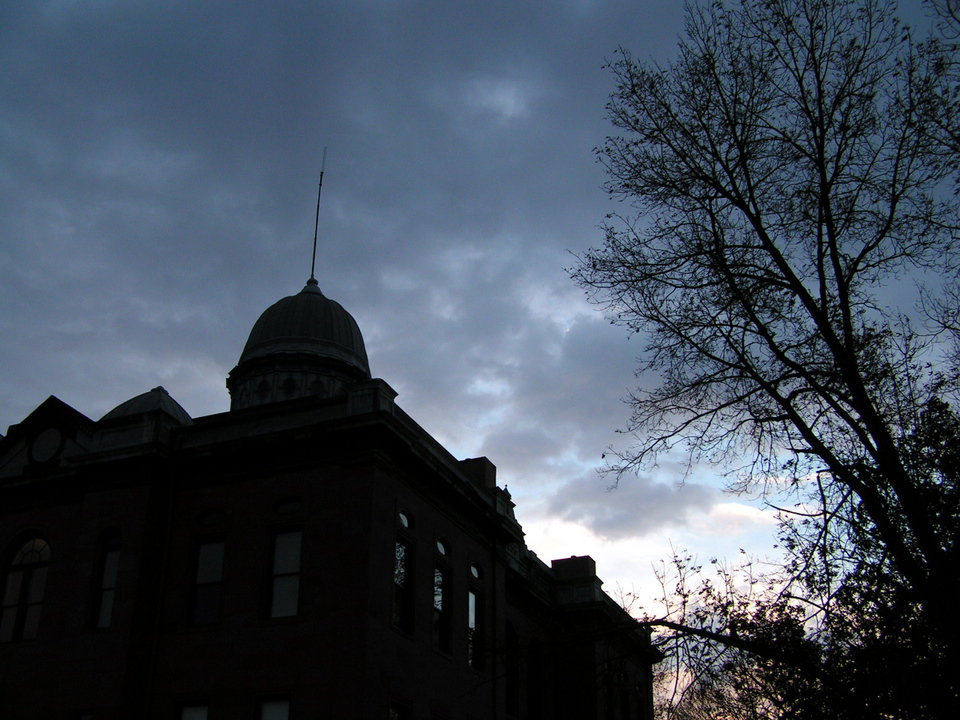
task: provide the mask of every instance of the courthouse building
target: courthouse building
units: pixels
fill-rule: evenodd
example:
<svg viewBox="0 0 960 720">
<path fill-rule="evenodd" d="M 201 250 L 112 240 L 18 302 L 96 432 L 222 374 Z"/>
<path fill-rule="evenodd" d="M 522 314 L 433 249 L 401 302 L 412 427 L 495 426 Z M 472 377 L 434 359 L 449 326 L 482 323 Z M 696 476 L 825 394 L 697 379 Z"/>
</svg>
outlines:
<svg viewBox="0 0 960 720">
<path fill-rule="evenodd" d="M 95 421 L 51 395 L 0 440 L 0 718 L 35 720 L 228 720 L 372 719 L 469 720 L 537 718 L 619 720 L 652 718 L 651 666 L 659 658 L 646 633 L 603 592 L 592 558 L 583 555 L 544 563 L 528 550 L 508 492 L 497 486 L 495 466 L 485 458 L 456 459 L 397 405 L 390 385 L 371 376 L 362 336 L 354 319 L 311 279 L 301 292 L 274 303 L 258 319 L 228 380 L 230 411 L 194 419 L 160 386 L 128 400 Z"/>
</svg>

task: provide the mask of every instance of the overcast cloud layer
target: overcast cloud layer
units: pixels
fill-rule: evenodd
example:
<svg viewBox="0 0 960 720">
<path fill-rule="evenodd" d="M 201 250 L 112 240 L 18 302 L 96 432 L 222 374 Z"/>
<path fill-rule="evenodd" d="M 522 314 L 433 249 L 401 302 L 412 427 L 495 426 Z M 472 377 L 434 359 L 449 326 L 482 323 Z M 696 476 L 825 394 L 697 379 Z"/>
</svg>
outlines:
<svg viewBox="0 0 960 720">
<path fill-rule="evenodd" d="M 399 391 L 398 403 L 459 457 L 487 455 L 514 496 L 533 549 L 543 556 L 573 552 L 594 554 L 605 578 L 624 575 L 663 552 L 672 531 L 701 523 L 708 540 L 714 512 L 758 528 L 769 520 L 730 512 L 715 489 L 692 482 L 680 488 L 670 471 L 633 480 L 612 492 L 594 470 L 629 415 L 623 402 L 642 343 L 607 323 L 564 273 L 573 256 L 601 240 L 597 226 L 614 205 L 599 189 L 604 177 L 591 152 L 608 131 L 603 108 L 613 80 L 600 66 L 622 44 L 639 57 L 670 57 L 681 27 L 681 2 L 530 2 L 79 2 L 61 1 L 0 4 L 0 431 L 20 420 L 52 393 L 95 420 L 124 400 L 161 384 L 195 417 L 228 409 L 225 381 L 257 316 L 280 297 L 298 292 L 309 275 L 317 184 L 323 147 L 329 147 L 320 215 L 317 275 L 322 290 L 354 314 L 365 336 L 372 371 Z"/>
</svg>

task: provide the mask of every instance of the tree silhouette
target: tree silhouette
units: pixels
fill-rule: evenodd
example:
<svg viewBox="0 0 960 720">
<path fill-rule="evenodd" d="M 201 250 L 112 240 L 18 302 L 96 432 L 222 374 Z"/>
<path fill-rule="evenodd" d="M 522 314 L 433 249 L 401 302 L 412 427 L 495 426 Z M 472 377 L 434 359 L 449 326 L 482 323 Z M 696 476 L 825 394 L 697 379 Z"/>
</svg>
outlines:
<svg viewBox="0 0 960 720">
<path fill-rule="evenodd" d="M 606 108 L 617 131 L 599 150 L 612 196 L 628 201 L 634 212 L 608 217 L 603 244 L 580 257 L 572 275 L 617 323 L 647 340 L 642 372 L 654 372 L 661 382 L 633 394 L 630 430 L 637 443 L 611 466 L 618 480 L 667 453 L 686 452 L 690 463 L 715 462 L 730 469 L 734 488 L 794 496 L 793 510 L 782 514 L 781 534 L 788 561 L 762 595 L 709 585 L 673 602 L 678 615 L 657 621 L 677 636 L 722 647 L 704 655 L 698 690 L 706 698 L 720 678 L 774 678 L 800 702 L 816 688 L 820 694 L 803 707 L 808 715 L 818 702 L 832 718 L 855 712 L 923 717 L 933 702 L 958 696 L 957 632 L 952 608 L 960 588 L 957 477 L 950 459 L 957 444 L 956 375 L 936 364 L 956 327 L 956 295 L 940 291 L 957 285 L 958 206 L 948 187 L 958 164 L 950 113 L 957 78 L 953 57 L 936 41 L 917 43 L 886 0 L 766 0 L 731 7 L 721 0 L 689 9 L 677 60 L 666 66 L 638 62 L 624 49 L 609 66 L 618 84 Z M 783 696 L 779 716 L 797 711 Z M 842 702 L 838 674 L 852 703 Z M 929 679 L 910 689 L 915 672 Z M 900 662 L 904 672 L 893 678 L 892 661 Z"/>
</svg>

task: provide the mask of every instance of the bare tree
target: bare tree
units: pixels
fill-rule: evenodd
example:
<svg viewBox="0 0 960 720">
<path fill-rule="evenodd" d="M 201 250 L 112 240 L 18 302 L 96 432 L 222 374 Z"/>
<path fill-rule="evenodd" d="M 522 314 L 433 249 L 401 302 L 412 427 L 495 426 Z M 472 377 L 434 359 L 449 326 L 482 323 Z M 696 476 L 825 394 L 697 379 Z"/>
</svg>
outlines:
<svg viewBox="0 0 960 720">
<path fill-rule="evenodd" d="M 956 86 L 955 65 L 936 42 L 918 43 L 896 17 L 895 4 L 884 0 L 765 0 L 731 7 L 721 0 L 687 10 L 686 35 L 675 62 L 664 66 L 639 62 L 623 49 L 609 66 L 618 84 L 607 111 L 618 132 L 599 149 L 611 195 L 629 201 L 635 212 L 609 217 L 603 245 L 581 256 L 571 274 L 617 322 L 648 341 L 642 368 L 660 377 L 660 385 L 634 393 L 629 429 L 638 442 L 613 468 L 619 479 L 669 452 L 687 451 L 691 463 L 711 460 L 733 468 L 740 488 L 788 486 L 806 501 L 806 516 L 786 521 L 782 531 L 793 555 L 780 592 L 827 612 L 847 593 L 834 621 L 862 601 L 882 608 L 884 577 L 897 578 L 897 594 L 947 646 L 959 647 L 952 607 L 960 589 L 960 553 L 957 508 L 957 476 L 918 459 L 946 451 L 916 444 L 932 411 L 951 416 L 957 378 L 937 372 L 934 363 L 943 337 L 924 328 L 917 306 L 925 299 L 950 313 L 949 294 L 926 296 L 927 288 L 955 287 L 958 263 L 958 205 L 945 188 L 957 166 L 956 149 L 950 146 L 950 93 Z M 943 692 L 957 696 L 957 653 L 936 652 L 955 678 Z M 717 634 L 733 640 L 728 624 Z"/>
<path fill-rule="evenodd" d="M 946 35 L 956 38 L 960 31 L 960 0 L 927 0 L 928 6 L 929 4 L 942 22 L 942 27 Z"/>
</svg>

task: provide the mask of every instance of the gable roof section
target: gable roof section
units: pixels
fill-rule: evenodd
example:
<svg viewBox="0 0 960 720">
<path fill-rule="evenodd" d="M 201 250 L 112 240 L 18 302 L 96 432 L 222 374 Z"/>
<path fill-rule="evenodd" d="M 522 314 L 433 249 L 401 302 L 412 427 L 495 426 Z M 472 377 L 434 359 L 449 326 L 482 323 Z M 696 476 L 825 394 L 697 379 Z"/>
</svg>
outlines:
<svg viewBox="0 0 960 720">
<path fill-rule="evenodd" d="M 55 396 L 51 395 L 19 423 L 10 426 L 7 435 L 0 439 L 0 484 L 6 478 L 48 470 L 59 465 L 64 458 L 88 450 L 91 441 L 94 422 Z"/>
</svg>

